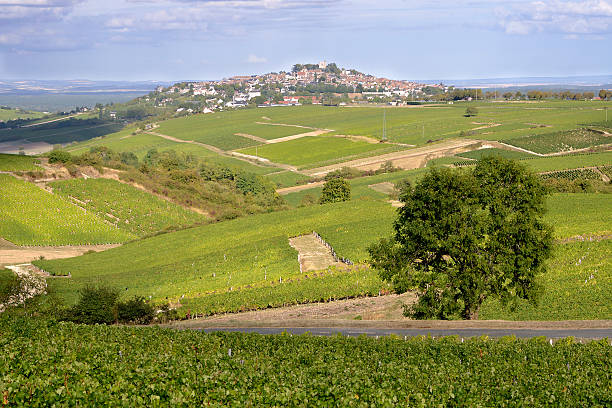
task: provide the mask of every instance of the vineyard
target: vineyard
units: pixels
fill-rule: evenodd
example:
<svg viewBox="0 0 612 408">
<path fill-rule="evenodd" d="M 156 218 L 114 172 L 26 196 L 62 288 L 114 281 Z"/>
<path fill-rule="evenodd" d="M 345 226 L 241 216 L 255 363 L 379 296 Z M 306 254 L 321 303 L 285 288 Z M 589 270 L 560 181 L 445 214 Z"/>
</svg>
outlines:
<svg viewBox="0 0 612 408">
<path fill-rule="evenodd" d="M 538 278 L 538 282 L 544 287 L 544 291 L 537 307 L 524 301 L 519 302 L 515 310 L 511 311 L 501 307 L 500 303 L 496 301 L 485 302 L 481 310 L 481 319 L 527 320 L 570 320 L 593 319 L 612 319 L 612 254 L 612 240 L 590 241 L 588 237 L 584 242 L 578 242 L 569 244 L 557 245 L 552 259 L 551 259 L 548 273 Z"/>
<path fill-rule="evenodd" d="M 126 296 L 136 295 L 151 296 L 154 301 L 170 299 L 203 297 L 206 293 L 230 291 L 244 289 L 248 286 L 262 286 L 275 282 L 283 282 L 301 277 L 296 252 L 288 243 L 288 238 L 317 230 L 335 248 L 339 255 L 358 261 L 367 258 L 366 248 L 370 241 L 389 233 L 395 210 L 386 203 L 368 200 L 360 200 L 332 205 L 316 206 L 287 211 L 257 215 L 170 233 L 130 243 L 119 248 L 69 259 L 37 261 L 35 263 L 51 274 L 64 275 L 71 273 L 72 279 L 52 279 L 49 284 L 70 303 L 76 299 L 76 291 L 84 285 L 106 282 L 122 289 Z"/>
<path fill-rule="evenodd" d="M 9 406 L 193 406 L 382 406 L 579 406 L 602 407 L 611 405 L 609 367 L 612 362 L 612 346 L 604 339 L 583 344 L 567 338 L 551 344 L 541 337 L 526 341 L 509 338 L 494 340 L 479 338 L 465 340 L 453 337 L 436 340 L 429 338 L 359 338 L 245 334 L 235 333 L 206 333 L 155 328 L 88 326 L 48 322 L 37 319 L 3 319 L 0 323 L 0 391 Z"/>
<path fill-rule="evenodd" d="M 502 157 L 504 158 L 518 160 L 526 158 L 534 157 L 533 155 L 519 151 L 509 150 L 497 148 L 486 148 L 463 153 L 456 154 L 457 156 L 465 158 L 479 160 L 483 157 L 489 156 Z"/>
<path fill-rule="evenodd" d="M 571 170 L 558 171 L 540 174 L 543 179 L 559 179 L 576 180 L 594 180 L 601 179 L 601 175 L 595 171 L 591 169 L 573 169 Z"/>
<path fill-rule="evenodd" d="M 377 274 L 366 268 L 357 267 L 346 270 L 337 270 L 309 273 L 295 278 L 280 282 L 272 282 L 263 286 L 210 294 L 206 296 L 181 300 L 182 306 L 179 310 L 179 315 L 183 316 L 187 313 L 193 313 L 204 316 L 222 313 L 231 313 L 308 303 L 328 301 L 347 298 L 367 296 L 376 296 L 383 290 L 390 291 L 389 286 L 381 281 Z"/>
<path fill-rule="evenodd" d="M 313 166 L 326 164 L 331 161 L 341 158 L 351 158 L 356 155 L 374 152 L 379 153 L 388 153 L 389 146 L 374 144 L 362 141 L 356 141 L 346 138 L 319 136 L 312 136 L 280 143 L 259 146 L 256 150 L 254 147 L 243 149 L 240 152 L 251 155 L 257 155 L 278 163 L 284 163 L 296 166 Z"/>
<path fill-rule="evenodd" d="M 120 228 L 134 235 L 142 236 L 156 232 L 172 226 L 181 227 L 188 226 L 206 221 L 206 217 L 128 185 L 109 179 L 75 179 L 71 180 L 53 182 L 49 184 L 55 193 L 60 195 Z"/>
<path fill-rule="evenodd" d="M 40 167 L 34 165 L 39 161 L 32 157 L 23 155 L 19 155 L 5 154 L 0 153 L 0 171 L 8 172 L 21 171 L 33 171 L 40 170 Z"/>
<path fill-rule="evenodd" d="M 544 154 L 562 152 L 569 152 L 573 150 L 612 143 L 612 137 L 592 130 L 582 128 L 573 130 L 543 134 L 525 136 L 503 141 L 506 143 L 538 153 Z"/>
<path fill-rule="evenodd" d="M 99 244 L 125 242 L 135 237 L 131 234 L 123 231 L 105 222 L 93 214 L 87 212 L 61 198 L 41 189 L 34 185 L 7 175 L 0 174 L 0 212 L 2 216 L 0 220 L 0 236 L 18 245 L 66 245 Z"/>
</svg>

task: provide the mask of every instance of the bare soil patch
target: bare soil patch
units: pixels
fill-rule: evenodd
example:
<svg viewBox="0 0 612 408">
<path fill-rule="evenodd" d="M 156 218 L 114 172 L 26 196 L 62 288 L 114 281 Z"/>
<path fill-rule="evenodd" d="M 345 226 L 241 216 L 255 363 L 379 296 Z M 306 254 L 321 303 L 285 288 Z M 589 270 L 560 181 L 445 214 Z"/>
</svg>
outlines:
<svg viewBox="0 0 612 408">
<path fill-rule="evenodd" d="M 344 162 L 303 171 L 304 174 L 312 176 L 323 176 L 328 173 L 339 169 L 343 167 L 350 167 L 362 170 L 374 170 L 379 169 L 380 165 L 388 161 L 392 162 L 394 166 L 404 169 L 413 169 L 423 167 L 427 161 L 435 158 L 447 156 L 471 150 L 482 141 L 470 139 L 449 139 L 442 142 L 416 148 L 365 158 Z"/>
<path fill-rule="evenodd" d="M 308 234 L 295 237 L 289 239 L 289 244 L 298 251 L 298 259 L 300 263 L 301 272 L 322 270 L 334 265 L 339 266 L 343 264 L 335 261 L 330 249 L 325 246 L 314 234 Z"/>
<path fill-rule="evenodd" d="M 94 251 L 99 252 L 119 246 L 119 244 L 99 245 L 66 246 L 50 247 L 22 247 L 16 246 L 10 247 L 0 242 L 0 265 L 7 265 L 30 262 L 44 257 L 46 259 L 58 259 L 74 257 L 81 255 L 88 251 Z M 8 242 L 3 240 L 1 241 Z"/>
<path fill-rule="evenodd" d="M 244 133 L 235 133 L 236 136 L 239 136 L 251 139 L 252 140 L 262 143 L 268 143 L 268 141 L 266 139 L 256 136 Z"/>
<path fill-rule="evenodd" d="M 326 133 L 330 132 L 332 130 L 321 129 L 317 129 L 319 130 L 314 130 L 310 132 L 303 133 L 274 139 L 264 141 L 266 142 L 264 143 L 270 144 L 274 144 L 302 138 L 304 137 L 315 136 L 319 136 Z"/>
<path fill-rule="evenodd" d="M 285 195 L 294 192 L 311 189 L 311 188 L 315 188 L 321 186 L 325 183 L 324 181 L 320 181 L 320 182 L 309 183 L 307 184 L 294 186 L 283 188 L 277 189 L 276 192 L 281 195 Z"/>
<path fill-rule="evenodd" d="M 394 184 L 390 182 L 383 182 L 381 183 L 380 183 L 368 185 L 368 187 L 375 191 L 385 194 L 390 194 L 394 192 L 395 188 Z"/>
</svg>

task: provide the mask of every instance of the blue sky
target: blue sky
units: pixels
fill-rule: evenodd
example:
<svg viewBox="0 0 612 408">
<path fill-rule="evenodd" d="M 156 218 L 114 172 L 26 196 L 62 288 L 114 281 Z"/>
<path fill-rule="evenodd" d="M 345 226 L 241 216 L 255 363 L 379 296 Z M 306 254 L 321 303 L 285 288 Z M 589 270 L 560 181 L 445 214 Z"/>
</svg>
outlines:
<svg viewBox="0 0 612 408">
<path fill-rule="evenodd" d="M 535 76 L 561 76 L 611 74 L 612 0 L 540 1 L 500 0 L 412 0 L 16 0 L 0 0 L 0 78 L 147 80 L 215 79 L 237 74 L 261 73 L 288 69 L 296 62 L 336 61 L 339 65 L 378 75 L 404 79 L 448 79 Z"/>
</svg>

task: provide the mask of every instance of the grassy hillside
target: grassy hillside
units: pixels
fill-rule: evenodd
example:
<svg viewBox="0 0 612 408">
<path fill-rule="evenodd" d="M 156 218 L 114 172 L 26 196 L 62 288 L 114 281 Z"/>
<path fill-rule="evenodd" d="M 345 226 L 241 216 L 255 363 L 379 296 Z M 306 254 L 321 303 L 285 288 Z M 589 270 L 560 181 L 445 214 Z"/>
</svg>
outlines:
<svg viewBox="0 0 612 408">
<path fill-rule="evenodd" d="M 35 262 L 52 274 L 73 274 L 71 279 L 49 280 L 52 287 L 69 301 L 74 301 L 77 288 L 87 284 L 106 283 L 121 288 L 127 295 L 138 294 L 151 297 L 155 300 L 176 299 L 184 295 L 188 298 L 198 298 L 212 291 L 221 292 L 243 290 L 252 287 L 260 287 L 302 278 L 297 264 L 297 253 L 288 244 L 289 237 L 315 230 L 333 246 L 338 254 L 354 261 L 362 261 L 368 258 L 366 247 L 380 237 L 390 235 L 396 210 L 385 202 L 364 198 L 348 202 L 259 215 L 190 229 L 133 242 L 112 250 L 70 259 Z M 551 209 L 547 219 L 558 228 L 556 236 L 562 238 L 579 234 L 596 235 L 609 231 L 610 217 L 602 217 L 601 208 L 609 208 L 608 195 L 588 194 L 555 195 L 549 202 Z M 319 299 L 323 290 L 328 295 L 338 288 L 338 296 L 345 291 L 343 282 L 330 287 L 317 286 L 310 295 L 314 299 Z M 567 211 L 579 207 L 587 199 L 595 209 L 580 216 L 566 216 Z M 208 300 L 188 300 L 194 311 L 209 310 Z M 283 289 L 292 296 L 305 297 L 304 293 L 296 290 Z M 236 295 L 229 295 L 216 303 L 235 302 Z M 254 293 L 251 299 L 265 298 L 266 294 Z M 361 288 L 353 287 L 354 293 L 360 293 Z M 376 285 L 380 283 L 372 282 L 367 285 Z"/>
<path fill-rule="evenodd" d="M 34 164 L 38 162 L 38 160 L 32 157 L 19 155 L 5 154 L 0 153 L 0 171 L 7 171 L 11 172 L 16 171 L 31 171 L 40 170 L 40 168 Z"/>
<path fill-rule="evenodd" d="M 51 285 L 68 298 L 74 299 L 74 290 L 88 283 L 107 282 L 125 290 L 126 294 L 140 294 L 158 300 L 182 296 L 197 297 L 207 292 L 267 283 L 299 277 L 300 273 L 296 251 L 288 245 L 288 238 L 315 230 L 333 245 L 338 253 L 355 261 L 367 258 L 365 247 L 377 237 L 389 234 L 395 210 L 386 203 L 367 200 L 362 200 L 332 205 L 317 206 L 295 210 L 258 215 L 171 233 L 128 244 L 112 250 L 70 259 L 39 262 L 43 268 L 53 274 L 72 274 L 72 279 L 50 280 Z"/>
<path fill-rule="evenodd" d="M 0 237 L 19 245 L 64 245 L 97 244 L 124 242 L 135 236 L 111 225 L 94 215 L 34 185 L 7 175 L 0 174 Z"/>
<path fill-rule="evenodd" d="M 40 112 L 27 111 L 14 109 L 10 109 L 0 108 L 0 121 L 6 121 L 18 119 L 32 119 L 41 117 L 45 115 L 44 113 Z"/>
<path fill-rule="evenodd" d="M 174 226 L 187 226 L 207 221 L 206 217 L 128 185 L 114 180 L 104 179 L 74 179 L 65 181 L 60 181 L 49 183 L 55 193 L 60 195 L 111 223 L 115 224 L 119 228 L 137 236 L 142 236 Z"/>
<path fill-rule="evenodd" d="M 71 154 L 81 154 L 89 151 L 92 147 L 105 146 L 116 152 L 132 152 L 141 160 L 150 149 L 156 149 L 160 152 L 171 150 L 193 154 L 199 158 L 208 161 L 229 167 L 236 168 L 251 172 L 257 174 L 266 174 L 272 172 L 277 172 L 279 168 L 267 166 L 260 166 L 231 157 L 221 156 L 202 146 L 194 144 L 184 143 L 179 143 L 157 136 L 144 133 L 135 133 L 135 128 L 127 128 L 119 132 L 107 135 L 103 137 L 90 140 L 81 143 L 77 143 L 66 148 Z"/>
</svg>

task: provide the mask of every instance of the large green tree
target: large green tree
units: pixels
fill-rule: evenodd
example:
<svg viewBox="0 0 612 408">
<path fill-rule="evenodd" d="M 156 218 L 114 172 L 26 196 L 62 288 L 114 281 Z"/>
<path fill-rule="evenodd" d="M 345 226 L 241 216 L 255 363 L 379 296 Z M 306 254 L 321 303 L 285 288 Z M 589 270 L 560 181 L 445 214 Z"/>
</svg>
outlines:
<svg viewBox="0 0 612 408">
<path fill-rule="evenodd" d="M 432 169 L 414 188 L 405 189 L 399 198 L 404 203 L 394 224 L 394 233 L 391 238 L 381 240 L 369 248 L 372 265 L 379 270 L 382 278 L 393 283 L 396 292 L 416 291 L 419 300 L 411 307 L 405 310 L 405 314 L 418 319 L 432 318 L 447 319 L 453 318 L 476 319 L 481 305 L 486 298 L 499 298 L 504 305 L 523 299 L 536 303 L 539 290 L 535 277 L 546 271 L 545 262 L 552 250 L 552 228 L 544 223 L 546 189 L 538 177 L 516 162 L 496 157 L 488 157 L 480 160 L 473 170 Z"/>
</svg>

